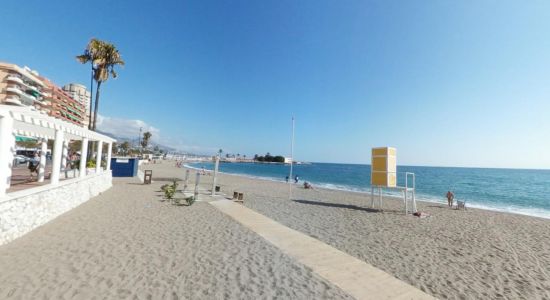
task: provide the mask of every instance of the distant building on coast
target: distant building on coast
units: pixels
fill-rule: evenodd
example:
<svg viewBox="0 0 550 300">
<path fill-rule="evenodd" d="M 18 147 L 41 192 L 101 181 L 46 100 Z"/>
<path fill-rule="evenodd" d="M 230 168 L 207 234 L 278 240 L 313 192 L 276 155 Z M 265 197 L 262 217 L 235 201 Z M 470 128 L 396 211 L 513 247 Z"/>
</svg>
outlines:
<svg viewBox="0 0 550 300">
<path fill-rule="evenodd" d="M 69 83 L 64 86 L 63 89 L 68 94 L 85 108 L 85 114 L 83 122 L 83 126 L 88 126 L 89 123 L 90 109 L 91 93 L 84 85 L 76 83 Z"/>
<path fill-rule="evenodd" d="M 87 113 L 87 107 L 80 102 L 87 96 L 89 104 L 90 92 L 84 93 L 83 99 L 75 100 L 71 94 L 64 91 L 48 79 L 39 75 L 39 73 L 27 67 L 20 67 L 14 64 L 0 62 L 0 104 L 33 107 L 37 110 L 45 114 L 82 126 L 87 126 L 88 120 Z M 82 94 L 78 88 L 72 88 L 76 91 L 77 95 Z"/>
</svg>

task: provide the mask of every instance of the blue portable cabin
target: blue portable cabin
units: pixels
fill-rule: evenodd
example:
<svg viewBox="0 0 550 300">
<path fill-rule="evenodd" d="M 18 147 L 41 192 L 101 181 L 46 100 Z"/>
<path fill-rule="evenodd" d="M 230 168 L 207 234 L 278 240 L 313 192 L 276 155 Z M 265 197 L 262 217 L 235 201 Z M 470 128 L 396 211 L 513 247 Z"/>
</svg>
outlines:
<svg viewBox="0 0 550 300">
<path fill-rule="evenodd" d="M 139 158 L 117 157 L 112 157 L 111 160 L 111 168 L 113 177 L 133 177 L 137 176 L 138 169 L 139 163 Z"/>
</svg>

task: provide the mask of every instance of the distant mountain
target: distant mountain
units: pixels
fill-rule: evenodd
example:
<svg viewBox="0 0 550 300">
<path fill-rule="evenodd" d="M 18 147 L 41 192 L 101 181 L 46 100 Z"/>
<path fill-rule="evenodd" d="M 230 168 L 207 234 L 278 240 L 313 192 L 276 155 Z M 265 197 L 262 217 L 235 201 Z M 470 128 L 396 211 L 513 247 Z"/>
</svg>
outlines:
<svg viewBox="0 0 550 300">
<path fill-rule="evenodd" d="M 117 144 L 120 144 L 124 142 L 128 142 L 132 145 L 134 146 L 138 146 L 139 142 L 138 138 L 129 138 L 117 136 L 111 133 L 104 132 L 99 130 L 95 131 L 99 133 L 105 135 L 114 139 L 117 140 Z M 153 142 L 150 142 L 148 148 L 151 149 L 157 146 L 161 149 L 167 152 L 181 152 L 181 151 L 175 148 Z"/>
</svg>

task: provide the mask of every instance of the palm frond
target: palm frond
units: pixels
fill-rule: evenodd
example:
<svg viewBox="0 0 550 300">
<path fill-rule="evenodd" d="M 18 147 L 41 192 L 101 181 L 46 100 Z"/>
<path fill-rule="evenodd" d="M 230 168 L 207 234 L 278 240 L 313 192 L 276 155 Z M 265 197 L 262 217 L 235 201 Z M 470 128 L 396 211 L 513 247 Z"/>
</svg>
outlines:
<svg viewBox="0 0 550 300">
<path fill-rule="evenodd" d="M 80 55 L 76 56 L 76 58 L 80 63 L 85 64 L 92 60 L 91 56 L 88 54 L 87 53 Z"/>
</svg>

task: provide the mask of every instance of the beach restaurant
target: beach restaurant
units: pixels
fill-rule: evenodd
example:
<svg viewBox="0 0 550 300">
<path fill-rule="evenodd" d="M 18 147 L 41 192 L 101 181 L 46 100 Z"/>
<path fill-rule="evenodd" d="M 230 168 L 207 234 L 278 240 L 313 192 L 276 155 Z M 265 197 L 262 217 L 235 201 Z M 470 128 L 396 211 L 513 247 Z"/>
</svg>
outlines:
<svg viewBox="0 0 550 300">
<path fill-rule="evenodd" d="M 112 186 L 112 177 L 110 167 L 112 144 L 115 140 L 109 137 L 65 121 L 54 118 L 28 107 L 22 107 L 7 105 L 0 105 L 0 245 L 8 242 L 38 227 L 106 190 Z M 27 188 L 21 189 L 10 189 L 14 166 L 14 157 L 16 146 L 16 137 L 34 138 L 40 146 L 40 153 L 37 180 Z M 66 173 L 69 141 L 81 141 L 79 167 L 71 172 L 72 176 Z M 87 169 L 88 146 L 89 142 L 97 142 L 95 157 L 95 166 Z M 49 139 L 53 141 L 51 169 L 47 171 L 47 143 Z M 106 164 L 102 165 L 102 151 L 104 143 L 107 145 Z"/>
</svg>

